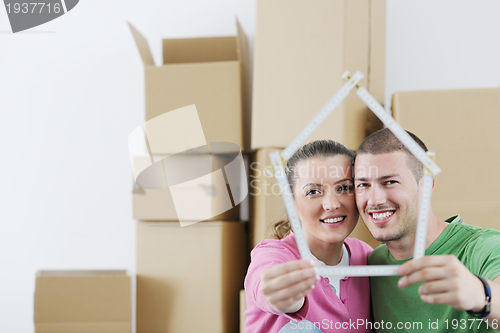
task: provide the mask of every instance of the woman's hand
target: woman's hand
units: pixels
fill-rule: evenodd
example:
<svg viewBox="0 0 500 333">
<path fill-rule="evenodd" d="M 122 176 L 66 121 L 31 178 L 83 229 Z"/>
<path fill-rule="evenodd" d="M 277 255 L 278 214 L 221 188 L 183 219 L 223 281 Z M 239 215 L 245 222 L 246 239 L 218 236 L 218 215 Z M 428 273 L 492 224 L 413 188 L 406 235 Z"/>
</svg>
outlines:
<svg viewBox="0 0 500 333">
<path fill-rule="evenodd" d="M 316 268 L 313 266 L 313 262 L 309 260 L 295 260 L 275 266 L 265 271 L 261 276 L 260 289 L 270 307 L 274 310 L 281 313 L 293 313 L 299 311 L 303 305 L 305 300 L 305 296 L 314 289 L 315 283 L 319 281 L 319 275 Z"/>
</svg>

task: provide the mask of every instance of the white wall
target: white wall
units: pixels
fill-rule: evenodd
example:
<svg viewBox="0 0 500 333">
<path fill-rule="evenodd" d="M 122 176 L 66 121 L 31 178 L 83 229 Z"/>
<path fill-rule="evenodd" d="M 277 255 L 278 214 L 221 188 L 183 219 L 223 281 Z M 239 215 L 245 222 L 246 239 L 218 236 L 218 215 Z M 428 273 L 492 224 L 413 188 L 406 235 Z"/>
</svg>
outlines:
<svg viewBox="0 0 500 333">
<path fill-rule="evenodd" d="M 134 269 L 135 236 L 134 223 L 131 217 L 131 176 L 127 147 L 127 135 L 144 120 L 143 68 L 131 34 L 125 22 L 130 20 L 148 39 L 157 63 L 161 61 L 160 39 L 165 37 L 210 36 L 235 35 L 234 15 L 238 16 L 251 41 L 255 30 L 255 0 L 113 1 L 82 0 L 75 8 L 63 17 L 23 33 L 11 34 L 6 12 L 0 8 L 0 109 L 3 125 L 0 134 L 2 189 L 0 193 L 0 333 L 33 332 L 33 299 L 35 271 L 39 269 Z M 499 86 L 500 82 L 500 2 L 493 0 L 414 0 L 408 1 L 388 0 L 386 105 L 394 91 L 408 90 Z"/>
<path fill-rule="evenodd" d="M 3 127 L 0 131 L 2 189 L 0 193 L 0 333 L 33 332 L 33 300 L 35 272 L 39 269 L 135 269 L 135 229 L 131 208 L 132 181 L 127 142 L 129 133 L 144 121 L 144 86 L 142 62 L 126 21 L 130 21 L 148 38 L 157 63 L 161 63 L 161 37 L 236 35 L 235 14 L 239 17 L 243 27 L 253 34 L 254 29 L 255 5 L 253 1 L 224 0 L 210 1 L 197 0 L 171 1 L 102 1 L 82 0 L 74 9 L 58 19 L 23 33 L 12 34 L 4 7 L 0 8 L 0 107 Z"/>
<path fill-rule="evenodd" d="M 479 87 L 500 87 L 500 2 L 495 0 L 482 0 L 478 1 L 464 0 L 414 0 L 408 1 L 388 0 L 387 13 L 386 91 L 386 106 L 390 105 L 392 94 L 397 91 L 464 88 Z"/>
</svg>

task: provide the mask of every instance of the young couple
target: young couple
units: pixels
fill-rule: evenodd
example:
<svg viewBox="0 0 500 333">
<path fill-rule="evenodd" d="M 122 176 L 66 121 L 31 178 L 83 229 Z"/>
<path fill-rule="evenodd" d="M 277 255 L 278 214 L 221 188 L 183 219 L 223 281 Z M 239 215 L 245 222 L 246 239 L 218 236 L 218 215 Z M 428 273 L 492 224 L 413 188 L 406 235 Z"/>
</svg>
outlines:
<svg viewBox="0 0 500 333">
<path fill-rule="evenodd" d="M 253 249 L 245 283 L 247 306 L 245 332 L 325 332 L 420 332 L 424 331 L 445 332 L 489 332 L 500 327 L 500 231 L 464 225 L 458 216 L 443 221 L 436 218 L 430 209 L 425 258 L 412 260 L 422 183 L 423 167 L 389 130 L 385 129 L 371 135 L 361 144 L 356 155 L 341 144 L 328 140 L 314 141 L 304 146 L 287 161 L 286 171 L 304 234 L 315 261 L 299 260 L 300 256 L 289 221 L 281 221 L 274 226 L 274 239 L 263 241 Z M 363 277 L 320 276 L 316 268 L 321 266 L 368 265 L 402 265 L 397 272 L 402 276 L 369 278 Z M 373 251 L 366 243 L 348 236 L 354 228 L 360 215 L 374 238 L 385 243 Z M 426 151 L 425 143 L 410 133 L 417 143 Z"/>
</svg>

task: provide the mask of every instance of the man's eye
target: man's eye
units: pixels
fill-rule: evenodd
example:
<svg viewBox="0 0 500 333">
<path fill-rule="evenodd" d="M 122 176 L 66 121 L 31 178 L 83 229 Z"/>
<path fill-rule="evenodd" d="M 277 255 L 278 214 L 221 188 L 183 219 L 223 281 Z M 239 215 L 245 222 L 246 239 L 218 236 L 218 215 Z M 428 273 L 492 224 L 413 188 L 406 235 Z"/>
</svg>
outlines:
<svg viewBox="0 0 500 333">
<path fill-rule="evenodd" d="M 368 187 L 368 184 L 366 183 L 360 183 L 355 186 L 358 188 Z"/>
<path fill-rule="evenodd" d="M 316 189 L 312 189 L 312 190 L 307 191 L 306 196 L 318 194 L 320 193 L 320 191 Z"/>
<path fill-rule="evenodd" d="M 392 185 L 397 183 L 397 182 L 393 180 L 389 180 L 384 184 L 388 185 Z"/>
</svg>

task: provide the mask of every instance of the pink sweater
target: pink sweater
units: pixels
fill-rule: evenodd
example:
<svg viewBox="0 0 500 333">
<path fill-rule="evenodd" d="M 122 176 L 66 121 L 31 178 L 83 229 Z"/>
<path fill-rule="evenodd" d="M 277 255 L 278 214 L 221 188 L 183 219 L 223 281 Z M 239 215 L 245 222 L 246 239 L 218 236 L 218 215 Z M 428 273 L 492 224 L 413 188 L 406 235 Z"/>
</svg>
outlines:
<svg viewBox="0 0 500 333">
<path fill-rule="evenodd" d="M 373 323 L 371 314 L 369 281 L 368 277 L 348 277 L 340 281 L 340 291 L 341 299 L 332 291 L 328 278 L 321 278 L 314 289 L 306 296 L 305 304 L 298 312 L 290 314 L 281 314 L 272 310 L 265 300 L 263 294 L 259 291 L 260 277 L 263 272 L 272 266 L 301 258 L 292 232 L 282 240 L 267 239 L 258 244 L 251 252 L 251 262 L 245 280 L 245 285 L 247 309 L 245 313 L 246 318 L 245 333 L 254 333 L 261 332 L 270 333 L 277 332 L 288 324 L 288 328 L 291 332 L 314 325 L 320 330 L 314 332 L 354 332 L 358 333 L 373 332 L 367 322 Z M 350 254 L 350 265 L 366 265 L 368 256 L 372 249 L 368 244 L 353 238 L 346 238 L 345 244 Z M 305 319 L 309 322 L 301 322 Z"/>
</svg>

